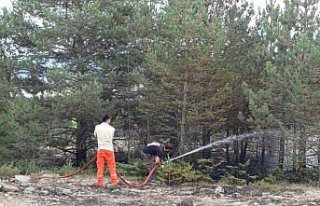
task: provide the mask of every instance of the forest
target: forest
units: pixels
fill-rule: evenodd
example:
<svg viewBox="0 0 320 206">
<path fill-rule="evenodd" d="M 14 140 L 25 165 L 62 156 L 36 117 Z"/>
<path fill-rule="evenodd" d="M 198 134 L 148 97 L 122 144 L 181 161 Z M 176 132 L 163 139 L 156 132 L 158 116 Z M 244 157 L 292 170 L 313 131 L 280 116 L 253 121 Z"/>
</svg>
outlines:
<svg viewBox="0 0 320 206">
<path fill-rule="evenodd" d="M 320 38 L 319 0 L 284 0 L 282 6 L 273 0 L 268 1 L 266 7 L 256 10 L 252 4 L 240 0 L 122 0 L 16 0 L 11 10 L 3 9 L 0 15 L 0 165 L 13 165 L 24 170 L 34 164 L 38 167 L 61 166 L 70 160 L 75 167 L 87 162 L 95 152 L 97 145 L 93 132 L 95 125 L 100 124 L 102 114 L 108 113 L 112 118 L 111 124 L 116 130 L 115 139 L 122 144 L 126 163 L 133 163 L 144 145 L 152 141 L 175 143 L 177 155 L 232 135 L 275 129 L 280 132 L 277 148 L 278 152 L 277 161 L 281 170 L 286 158 L 287 151 L 286 141 L 291 140 L 293 172 L 307 167 L 306 158 L 311 137 L 316 155 L 320 157 Z M 245 140 L 231 143 L 219 151 L 208 149 L 191 158 L 211 159 L 215 151 L 227 157 L 230 164 L 247 163 L 249 153 L 257 153 L 258 158 L 263 158 L 266 150 L 260 140 L 249 142 Z"/>
</svg>

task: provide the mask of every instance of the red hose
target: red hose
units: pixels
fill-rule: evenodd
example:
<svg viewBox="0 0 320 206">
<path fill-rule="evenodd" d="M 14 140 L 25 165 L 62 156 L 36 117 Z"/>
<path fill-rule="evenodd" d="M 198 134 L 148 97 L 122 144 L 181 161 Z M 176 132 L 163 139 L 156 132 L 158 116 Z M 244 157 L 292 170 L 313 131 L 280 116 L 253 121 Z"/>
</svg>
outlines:
<svg viewBox="0 0 320 206">
<path fill-rule="evenodd" d="M 97 156 L 95 156 L 85 165 L 79 169 L 71 173 L 64 175 L 55 177 L 49 176 L 45 176 L 33 177 L 33 179 L 37 179 L 37 180 L 41 179 L 54 178 L 67 178 L 75 175 L 81 172 L 86 169 L 92 164 L 96 161 Z M 118 177 L 127 185 L 131 187 L 144 187 L 148 182 L 152 175 L 155 171 L 156 169 L 159 165 L 155 164 L 150 171 L 148 175 L 145 180 L 141 183 L 134 183 L 127 180 L 117 172 Z"/>
<path fill-rule="evenodd" d="M 54 177 L 46 176 L 34 177 L 34 179 L 39 179 L 54 178 L 67 178 L 75 175 L 81 172 L 86 169 L 93 163 L 94 163 L 97 157 L 96 155 L 95 157 L 94 157 L 85 165 L 79 169 L 71 173 L 65 175 Z"/>
<path fill-rule="evenodd" d="M 157 165 L 155 164 L 150 171 L 148 175 L 145 180 L 141 183 L 134 183 L 124 179 L 124 177 L 123 177 L 117 172 L 119 178 L 127 185 L 131 187 L 144 187 L 148 182 L 150 178 L 155 171 L 156 169 L 159 165 Z"/>
</svg>

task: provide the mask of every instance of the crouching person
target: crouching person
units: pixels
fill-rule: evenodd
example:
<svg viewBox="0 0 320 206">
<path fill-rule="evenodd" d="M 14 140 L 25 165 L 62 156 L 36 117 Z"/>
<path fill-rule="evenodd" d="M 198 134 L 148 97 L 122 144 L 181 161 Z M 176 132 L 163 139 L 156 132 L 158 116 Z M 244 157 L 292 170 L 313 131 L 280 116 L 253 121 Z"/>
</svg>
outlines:
<svg viewBox="0 0 320 206">
<path fill-rule="evenodd" d="M 147 144 L 147 146 L 143 149 L 144 157 L 144 161 L 146 161 L 151 158 L 154 158 L 154 164 L 161 164 L 161 161 L 172 151 L 173 147 L 172 145 L 166 144 L 162 144 L 158 142 L 154 142 Z"/>
</svg>

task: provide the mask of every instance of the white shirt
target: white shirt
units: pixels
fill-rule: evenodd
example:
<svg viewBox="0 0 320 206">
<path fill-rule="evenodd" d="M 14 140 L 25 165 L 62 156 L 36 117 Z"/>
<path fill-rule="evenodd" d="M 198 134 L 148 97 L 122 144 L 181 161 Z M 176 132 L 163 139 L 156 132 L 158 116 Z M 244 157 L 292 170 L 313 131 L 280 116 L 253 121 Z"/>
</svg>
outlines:
<svg viewBox="0 0 320 206">
<path fill-rule="evenodd" d="M 158 142 L 153 142 L 146 145 L 149 146 L 156 146 L 160 147 L 162 145 Z"/>
<path fill-rule="evenodd" d="M 113 148 L 113 143 L 112 143 L 114 135 L 115 129 L 107 123 L 105 123 L 105 122 L 95 126 L 94 136 L 97 138 L 98 146 L 98 150 L 105 149 L 105 150 L 114 151 Z"/>
</svg>

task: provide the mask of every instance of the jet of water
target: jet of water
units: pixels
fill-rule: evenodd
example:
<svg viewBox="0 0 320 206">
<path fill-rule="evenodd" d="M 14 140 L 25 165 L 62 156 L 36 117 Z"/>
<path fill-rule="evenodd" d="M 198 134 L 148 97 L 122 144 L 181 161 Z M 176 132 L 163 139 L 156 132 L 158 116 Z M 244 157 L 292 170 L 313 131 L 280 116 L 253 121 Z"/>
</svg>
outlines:
<svg viewBox="0 0 320 206">
<path fill-rule="evenodd" d="M 278 134 L 280 133 L 276 130 L 267 130 L 269 131 L 259 132 L 254 132 L 240 135 L 236 135 L 230 136 L 226 138 L 209 144 L 196 149 L 186 153 L 170 159 L 170 161 L 173 161 L 181 158 L 186 156 L 200 151 L 208 148 L 215 147 L 221 147 L 231 143 L 235 141 L 238 141 L 247 139 L 258 138 L 269 135 L 276 136 L 280 135 Z"/>
</svg>

